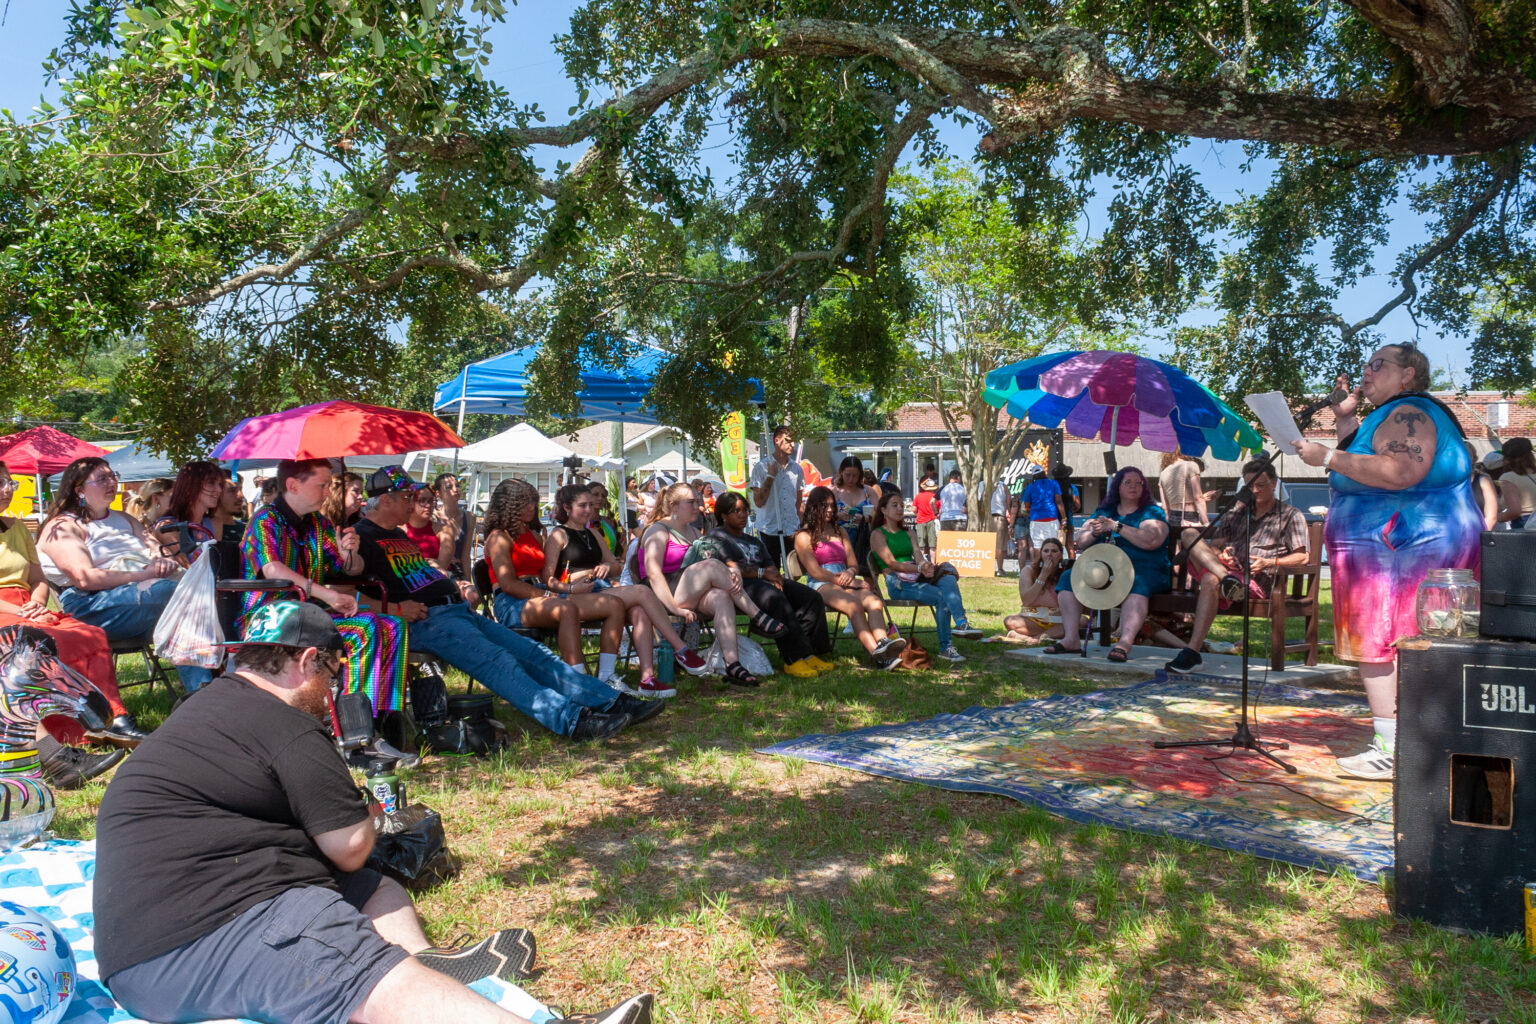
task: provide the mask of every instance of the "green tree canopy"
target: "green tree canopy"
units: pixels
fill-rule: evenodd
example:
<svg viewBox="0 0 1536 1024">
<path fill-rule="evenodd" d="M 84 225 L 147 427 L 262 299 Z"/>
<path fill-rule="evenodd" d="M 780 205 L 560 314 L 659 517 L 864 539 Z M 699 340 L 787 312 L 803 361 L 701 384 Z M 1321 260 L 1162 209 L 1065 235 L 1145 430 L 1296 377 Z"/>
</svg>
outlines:
<svg viewBox="0 0 1536 1024">
<path fill-rule="evenodd" d="M 1531 0 L 1233 0 L 1003 0 L 589 0 L 558 45 L 583 102 L 557 121 L 485 78 L 487 32 L 506 15 L 501 0 L 164 0 L 135 8 L 112 0 L 77 0 L 50 66 L 63 98 L 30 121 L 0 121 L 0 335 L 14 354 L 0 396 L 9 405 L 116 337 L 145 338 L 147 367 L 192 376 L 217 392 L 177 406 L 166 394 L 142 399 L 152 437 L 218 431 L 229 398 L 246 410 L 315 388 L 378 394 L 401 364 L 400 324 L 459 322 L 479 302 L 507 306 L 537 285 L 549 313 L 541 378 L 551 413 L 566 413 L 575 349 L 594 333 L 661 338 L 678 355 L 656 395 L 663 415 L 699 436 L 744 394 L 744 376 L 776 374 L 791 342 L 851 378 L 888 366 L 913 294 L 901 264 L 907 232 L 886 195 L 898 163 L 938 153 L 937 120 L 974 124 L 985 176 L 1022 224 L 1071 221 L 1098 190 L 1112 190 L 1107 219 L 1075 260 L 1083 308 L 1130 310 L 1150 324 L 1170 325 L 1209 291 L 1223 320 L 1184 339 L 1189 357 L 1230 390 L 1351 364 L 1389 308 L 1407 303 L 1425 324 L 1474 336 L 1474 369 L 1492 379 L 1530 370 L 1531 140 L 1536 123 L 1536 3 Z M 1263 192 L 1227 205 L 1208 192 L 1190 163 L 1191 139 L 1237 140 L 1273 171 Z M 1339 291 L 1380 264 L 1392 269 L 1402 293 L 1378 315 L 1345 318 L 1334 308 Z M 1431 227 L 1431 240 L 1406 252 L 1383 251 L 1393 203 L 1404 203 Z M 700 154 L 724 133 L 733 175 L 714 181 Z M 788 337 L 782 326 L 793 308 L 824 330 Z"/>
</svg>

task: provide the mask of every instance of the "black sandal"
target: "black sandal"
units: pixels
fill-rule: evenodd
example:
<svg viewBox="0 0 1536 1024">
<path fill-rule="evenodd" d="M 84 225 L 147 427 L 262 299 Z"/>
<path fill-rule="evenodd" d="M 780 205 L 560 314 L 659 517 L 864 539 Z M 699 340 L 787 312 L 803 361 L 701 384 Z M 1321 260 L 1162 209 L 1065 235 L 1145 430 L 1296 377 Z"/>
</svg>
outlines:
<svg viewBox="0 0 1536 1024">
<path fill-rule="evenodd" d="M 1106 657 L 1109 662 L 1116 663 L 1125 663 L 1128 659 L 1128 652 L 1118 647 L 1114 647 L 1107 653 Z"/>
<path fill-rule="evenodd" d="M 1080 655 L 1084 652 L 1082 648 L 1069 648 L 1059 641 L 1043 649 L 1043 653 L 1047 655 Z"/>
<path fill-rule="evenodd" d="M 760 609 L 750 620 L 751 627 L 769 638 L 777 638 L 787 634 L 787 626 Z"/>
<path fill-rule="evenodd" d="M 747 687 L 756 687 L 760 685 L 759 681 L 739 660 L 729 664 L 725 669 L 724 676 L 725 681 L 733 685 Z"/>
</svg>

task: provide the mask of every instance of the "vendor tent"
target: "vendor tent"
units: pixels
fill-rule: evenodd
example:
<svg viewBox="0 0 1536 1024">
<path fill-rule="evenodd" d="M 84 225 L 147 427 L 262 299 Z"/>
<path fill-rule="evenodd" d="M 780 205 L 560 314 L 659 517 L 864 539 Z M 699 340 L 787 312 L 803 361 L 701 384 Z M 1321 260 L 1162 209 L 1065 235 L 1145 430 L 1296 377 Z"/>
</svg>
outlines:
<svg viewBox="0 0 1536 1024">
<path fill-rule="evenodd" d="M 75 459 L 87 457 L 104 457 L 109 454 L 106 450 L 48 426 L 43 425 L 0 438 L 0 457 L 13 475 L 49 476 L 61 472 Z"/>
<path fill-rule="evenodd" d="M 502 479 L 515 475 L 530 478 L 539 472 L 557 476 L 566 465 L 566 460 L 576 456 L 585 467 L 606 471 L 617 471 L 622 464 L 618 459 L 595 456 L 578 456 L 569 448 L 549 438 L 529 424 L 520 423 L 503 432 L 460 449 L 446 448 L 413 453 L 405 458 L 404 466 L 413 473 L 419 467 L 426 476 L 434 459 L 450 464 L 456 456 L 460 467 L 470 466 L 474 473 L 469 493 L 470 504 L 474 505 L 480 493 L 491 488 Z"/>
</svg>

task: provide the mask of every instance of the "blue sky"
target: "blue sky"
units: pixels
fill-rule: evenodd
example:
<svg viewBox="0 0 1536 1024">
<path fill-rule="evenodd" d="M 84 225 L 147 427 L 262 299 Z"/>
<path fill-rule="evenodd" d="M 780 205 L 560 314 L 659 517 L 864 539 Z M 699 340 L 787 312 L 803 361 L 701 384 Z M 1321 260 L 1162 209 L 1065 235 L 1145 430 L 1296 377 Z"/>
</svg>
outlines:
<svg viewBox="0 0 1536 1024">
<path fill-rule="evenodd" d="M 567 27 L 570 12 L 578 5 L 570 0 L 527 0 L 509 10 L 506 23 L 495 27 L 492 38 L 495 47 L 488 73 L 521 102 L 538 102 L 551 123 L 560 123 L 576 100 L 551 41 Z M 62 20 L 66 5 L 60 0 L 11 0 L 0 32 L 0 105 L 22 119 L 45 92 L 40 62 L 62 37 Z M 1371 314 L 1396 292 L 1396 286 L 1383 269 L 1391 267 L 1401 249 L 1424 239 L 1422 224 L 1410 210 L 1400 209 L 1391 224 L 1389 247 L 1375 259 L 1378 272 L 1343 294 L 1336 311 L 1352 322 Z M 1242 174 L 1243 152 L 1235 145 L 1196 141 L 1191 148 L 1206 186 L 1222 201 L 1262 190 L 1266 182 L 1261 174 Z M 1380 328 L 1389 339 L 1416 338 L 1436 367 L 1450 369 L 1458 381 L 1464 378 L 1466 347 L 1464 338 L 1441 339 L 1430 329 L 1419 332 L 1401 307 L 1385 320 Z M 960 158 L 973 156 L 977 134 L 951 125 L 943 129 L 944 140 Z M 1195 311 L 1186 320 L 1200 323 L 1210 316 Z M 715 165 L 716 178 L 724 178 L 729 168 Z M 1091 209 L 1087 224 L 1104 223 Z"/>
</svg>

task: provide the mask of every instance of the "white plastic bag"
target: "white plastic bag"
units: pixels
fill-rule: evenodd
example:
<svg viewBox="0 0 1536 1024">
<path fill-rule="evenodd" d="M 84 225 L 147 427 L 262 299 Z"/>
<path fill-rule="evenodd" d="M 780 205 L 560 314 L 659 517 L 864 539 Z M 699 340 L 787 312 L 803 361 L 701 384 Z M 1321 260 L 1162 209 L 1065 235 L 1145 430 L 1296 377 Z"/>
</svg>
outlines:
<svg viewBox="0 0 1536 1024">
<path fill-rule="evenodd" d="M 750 638 L 738 635 L 737 641 L 739 658 L 744 667 L 753 675 L 759 677 L 766 677 L 774 674 L 772 664 L 761 646 Z M 705 674 L 723 676 L 728 665 L 717 641 L 705 653 Z"/>
<path fill-rule="evenodd" d="M 224 661 L 223 634 L 217 611 L 213 559 L 209 550 L 212 540 L 200 545 L 200 556 L 182 577 L 155 626 L 153 640 L 157 655 L 178 666 L 193 666 L 216 670 Z"/>
</svg>

